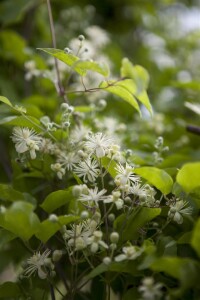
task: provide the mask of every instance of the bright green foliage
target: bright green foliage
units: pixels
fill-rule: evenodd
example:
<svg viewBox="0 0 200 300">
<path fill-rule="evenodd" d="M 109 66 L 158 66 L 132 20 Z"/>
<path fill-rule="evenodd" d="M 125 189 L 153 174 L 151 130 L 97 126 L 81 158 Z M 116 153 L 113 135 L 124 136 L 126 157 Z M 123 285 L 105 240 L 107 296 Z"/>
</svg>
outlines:
<svg viewBox="0 0 200 300">
<path fill-rule="evenodd" d="M 5 97 L 4 96 L 0 96 L 0 101 L 4 103 L 4 104 L 8 104 L 7 105 L 12 107 L 13 106 L 9 100 Z"/>
<path fill-rule="evenodd" d="M 84 68 L 80 67 L 76 67 L 76 62 L 80 61 L 78 60 L 80 59 L 76 56 L 70 53 L 70 54 L 66 52 L 63 50 L 56 49 L 50 48 L 39 48 L 37 49 L 43 51 L 48 54 L 58 59 L 74 69 L 74 71 L 75 71 L 82 76 L 84 76 L 86 74 L 86 70 Z"/>
<path fill-rule="evenodd" d="M 200 219 L 198 219 L 196 223 L 192 233 L 191 244 L 193 248 L 194 248 L 200 258 Z"/>
<path fill-rule="evenodd" d="M 94 61 L 80 60 L 80 59 L 75 63 L 73 68 L 76 70 L 77 68 L 84 69 L 87 71 L 91 71 L 96 72 L 104 76 L 105 77 L 109 76 L 109 70 L 106 64 L 104 63 L 99 63 Z"/>
<path fill-rule="evenodd" d="M 189 15 L 195 16 L 197 1 L 133 1 L 125 0 L 119 6 L 115 0 L 105 4 L 95 0 L 92 7 L 88 1 L 50 1 L 57 44 L 60 49 L 49 48 L 52 44 L 47 1 L 35 0 L 2 0 L 0 4 L 0 66 L 0 151 L 0 299 L 17 300 L 38 299 L 75 300 L 114 300 L 118 298 L 124 300 L 200 300 L 199 280 L 200 264 L 200 228 L 199 211 L 200 207 L 199 116 L 199 29 L 185 21 Z M 4 271 L 9 272 L 9 280 L 5 283 Z"/>
<path fill-rule="evenodd" d="M 140 113 L 140 109 L 138 104 L 135 98 L 127 88 L 123 86 L 123 83 L 121 86 L 121 82 L 111 81 L 104 81 L 98 86 L 102 89 L 104 89 L 109 92 L 118 96 L 130 104 Z"/>
<path fill-rule="evenodd" d="M 46 197 L 41 206 L 46 212 L 50 213 L 52 212 L 58 208 L 69 203 L 69 201 L 73 200 L 72 192 L 72 188 L 68 188 L 68 190 L 58 190 L 54 192 L 53 192 Z"/>
<path fill-rule="evenodd" d="M 149 183 L 153 185 L 164 194 L 168 194 L 170 193 L 172 189 L 173 181 L 170 175 L 166 172 L 164 170 L 153 167 L 143 167 L 139 168 L 135 168 L 134 172 L 139 175 L 143 178 L 146 179 Z"/>
<path fill-rule="evenodd" d="M 26 240 L 30 239 L 35 232 L 37 232 L 38 227 L 39 223 L 39 220 L 37 216 L 33 211 L 34 208 L 32 204 L 23 202 L 22 201 L 18 201 L 14 203 L 5 211 L 5 212 L 0 215 L 0 226 L 15 234 L 16 236 Z"/>
<path fill-rule="evenodd" d="M 153 271 L 162 272 L 164 272 L 177 279 L 178 279 L 181 285 L 179 293 L 179 295 L 189 288 L 197 285 L 198 283 L 198 274 L 200 270 L 200 266 L 199 265 L 196 261 L 189 258 L 169 257 L 166 257 L 168 256 L 158 259 L 153 263 L 151 267 Z"/>
<path fill-rule="evenodd" d="M 142 208 L 138 208 L 129 215 L 122 214 L 116 219 L 114 223 L 115 229 L 121 232 L 121 240 L 122 242 L 138 238 L 139 234 L 140 236 L 139 230 L 148 222 L 152 220 L 156 217 L 161 213 L 161 209 L 160 208 L 156 208 L 140 207 Z"/>
<path fill-rule="evenodd" d="M 200 181 L 199 177 L 200 171 L 200 162 L 196 162 L 192 163 L 188 163 L 184 165 L 183 166 L 179 171 L 177 175 L 177 181 L 187 193 L 188 193 L 195 189 L 196 188 L 200 187 Z"/>
<path fill-rule="evenodd" d="M 65 225 L 69 224 L 78 220 L 79 218 L 78 216 L 66 215 L 64 216 L 59 216 L 57 219 L 57 221 L 52 221 L 49 219 L 46 220 L 40 223 L 37 229 L 36 237 L 44 243 L 45 243 L 60 229 L 61 229 L 63 225 Z"/>
</svg>

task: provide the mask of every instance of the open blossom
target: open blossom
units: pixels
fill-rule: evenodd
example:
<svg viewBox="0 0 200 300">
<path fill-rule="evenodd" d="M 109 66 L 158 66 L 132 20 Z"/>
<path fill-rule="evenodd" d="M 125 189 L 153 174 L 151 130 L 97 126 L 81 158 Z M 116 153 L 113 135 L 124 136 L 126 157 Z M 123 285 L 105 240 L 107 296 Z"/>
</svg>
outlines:
<svg viewBox="0 0 200 300">
<path fill-rule="evenodd" d="M 77 155 L 75 153 L 71 152 L 70 152 L 66 154 L 63 152 L 62 151 L 58 157 L 58 161 L 62 166 L 63 167 L 69 171 L 70 170 L 71 172 L 76 163 L 78 163 L 79 159 Z"/>
<path fill-rule="evenodd" d="M 188 206 L 189 207 L 185 207 L 189 204 L 187 202 L 179 199 L 176 199 L 176 202 L 172 205 L 170 205 L 170 209 L 168 213 L 169 218 L 173 220 L 179 224 L 182 224 L 183 222 L 183 215 L 191 215 L 192 213 L 192 207 Z"/>
<path fill-rule="evenodd" d="M 102 190 L 98 192 L 98 188 L 96 187 L 93 189 L 88 189 L 88 193 L 86 194 L 81 194 L 81 195 L 78 200 L 82 202 L 94 202 L 98 207 L 98 203 L 99 201 L 103 201 L 108 197 L 104 195 L 106 192 L 106 191 L 107 190 L 103 189 Z"/>
<path fill-rule="evenodd" d="M 96 178 L 99 176 L 100 172 L 99 166 L 97 161 L 95 159 L 91 159 L 89 156 L 88 158 L 83 161 L 82 161 L 77 165 L 74 167 L 74 171 L 79 177 L 83 177 L 84 182 L 87 182 L 88 179 L 91 182 L 95 182 Z"/>
<path fill-rule="evenodd" d="M 111 195 L 104 200 L 104 203 L 113 203 L 117 206 L 116 207 L 118 210 L 122 208 L 124 204 L 124 201 L 120 198 L 121 194 L 119 191 L 115 191 L 111 193 L 113 194 Z"/>
<path fill-rule="evenodd" d="M 29 151 L 30 153 L 31 159 L 35 159 L 36 157 L 36 151 L 38 151 L 39 150 L 41 145 L 42 137 L 40 136 L 32 129 L 20 127 L 14 127 L 13 132 L 12 139 L 15 144 L 16 151 L 19 153 L 23 153 Z"/>
<path fill-rule="evenodd" d="M 87 140 L 84 145 L 85 147 L 89 153 L 90 154 L 95 154 L 98 158 L 102 158 L 103 157 L 109 152 L 110 148 L 113 143 L 113 139 L 102 134 L 104 133 L 98 132 L 100 133 L 92 134 L 91 134 L 87 136 Z"/>
<path fill-rule="evenodd" d="M 56 164 L 51 164 L 51 169 L 55 172 L 56 172 L 57 175 L 60 180 L 62 180 L 62 179 L 65 174 L 65 170 L 60 163 L 54 163 Z"/>
<path fill-rule="evenodd" d="M 162 287 L 163 287 L 162 283 L 155 283 L 154 279 L 151 277 L 147 277 L 142 280 L 142 284 L 138 289 L 142 294 L 142 299 L 147 300 L 157 300 L 161 299 L 163 294 L 162 291 Z"/>
<path fill-rule="evenodd" d="M 120 164 L 118 164 L 118 165 L 115 169 L 117 172 L 118 173 L 116 177 L 115 178 L 115 182 L 118 187 L 123 190 L 127 190 L 130 188 L 131 184 L 136 182 L 139 181 L 139 177 L 137 175 L 133 174 L 133 168 L 126 163 L 126 166 L 124 167 Z"/>
<path fill-rule="evenodd" d="M 141 255 L 142 251 L 141 249 L 135 246 L 127 246 L 122 248 L 123 254 L 121 254 L 115 257 L 115 261 L 118 262 L 125 260 L 133 260 L 137 258 L 137 257 Z"/>
<path fill-rule="evenodd" d="M 64 235 L 64 239 L 67 240 L 67 243 L 69 247 L 74 247 L 74 250 L 81 250 L 85 248 L 89 245 L 90 242 L 89 238 L 91 237 L 93 233 L 96 229 L 97 227 L 97 223 L 93 220 L 89 219 L 87 220 L 82 222 L 78 224 L 73 224 L 69 230 L 66 230 L 66 232 Z"/>
<path fill-rule="evenodd" d="M 45 270 L 45 266 L 44 266 L 46 258 L 49 256 L 51 251 L 47 249 L 41 254 L 39 253 L 41 252 L 36 252 L 32 257 L 27 260 L 28 267 L 25 270 L 24 274 L 29 277 L 35 273 L 37 272 L 39 277 L 39 278 L 43 279 L 47 278 L 47 271 Z"/>
</svg>

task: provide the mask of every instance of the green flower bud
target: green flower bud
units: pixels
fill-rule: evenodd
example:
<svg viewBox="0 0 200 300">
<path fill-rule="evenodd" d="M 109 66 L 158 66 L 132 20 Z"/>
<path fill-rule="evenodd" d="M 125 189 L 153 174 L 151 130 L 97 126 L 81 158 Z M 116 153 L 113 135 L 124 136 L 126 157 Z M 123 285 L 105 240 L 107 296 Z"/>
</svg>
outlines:
<svg viewBox="0 0 200 300">
<path fill-rule="evenodd" d="M 63 254 L 62 250 L 55 250 L 52 255 L 52 260 L 55 262 L 59 261 L 61 258 Z"/>
<path fill-rule="evenodd" d="M 111 242 L 116 244 L 118 242 L 119 238 L 119 234 L 116 232 L 112 232 L 110 235 L 110 240 Z"/>
<path fill-rule="evenodd" d="M 110 257 L 106 257 L 103 259 L 103 263 L 106 265 L 109 265 L 111 262 L 111 258 Z"/>
</svg>

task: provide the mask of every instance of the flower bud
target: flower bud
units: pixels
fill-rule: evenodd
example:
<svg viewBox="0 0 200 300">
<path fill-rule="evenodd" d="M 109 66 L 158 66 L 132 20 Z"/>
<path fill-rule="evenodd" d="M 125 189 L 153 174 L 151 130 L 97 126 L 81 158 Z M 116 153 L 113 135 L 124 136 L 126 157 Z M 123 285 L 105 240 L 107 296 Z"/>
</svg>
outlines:
<svg viewBox="0 0 200 300">
<path fill-rule="evenodd" d="M 109 257 L 104 257 L 103 262 L 105 265 L 109 265 L 111 262 L 111 258 Z"/>
<path fill-rule="evenodd" d="M 78 38 L 80 42 L 81 40 L 81 42 L 85 40 L 85 36 L 83 35 L 79 35 Z"/>
<path fill-rule="evenodd" d="M 88 211 L 82 211 L 81 214 L 81 218 L 84 219 L 88 218 L 89 216 L 89 215 Z"/>
<path fill-rule="evenodd" d="M 116 232 L 112 232 L 110 235 L 110 240 L 111 242 L 116 244 L 118 242 L 119 238 L 119 234 Z"/>
<path fill-rule="evenodd" d="M 75 185 L 72 190 L 72 192 L 73 196 L 77 198 L 81 195 L 82 191 L 82 190 L 81 186 L 77 185 Z"/>
<path fill-rule="evenodd" d="M 109 222 L 112 222 L 110 223 L 114 222 L 115 218 L 115 215 L 112 213 L 108 215 L 108 218 Z"/>
<path fill-rule="evenodd" d="M 59 261 L 61 258 L 63 254 L 62 250 L 55 250 L 52 255 L 52 260 L 55 262 Z"/>
<path fill-rule="evenodd" d="M 58 219 L 57 215 L 53 214 L 49 215 L 49 218 L 48 218 L 50 222 L 55 223 L 59 222 L 58 221 Z"/>
</svg>

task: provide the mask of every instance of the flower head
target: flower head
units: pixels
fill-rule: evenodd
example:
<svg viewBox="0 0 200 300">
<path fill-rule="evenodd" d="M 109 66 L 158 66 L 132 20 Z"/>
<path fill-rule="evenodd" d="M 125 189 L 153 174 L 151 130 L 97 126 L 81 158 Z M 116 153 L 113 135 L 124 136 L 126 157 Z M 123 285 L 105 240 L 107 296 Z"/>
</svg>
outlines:
<svg viewBox="0 0 200 300">
<path fill-rule="evenodd" d="M 115 169 L 117 172 L 118 173 L 116 177 L 115 178 L 115 182 L 119 189 L 124 190 L 129 190 L 131 184 L 136 182 L 139 181 L 139 177 L 138 176 L 133 174 L 133 168 L 126 163 L 126 166 L 124 167 L 123 168 L 122 164 L 118 164 L 116 168 Z"/>
<path fill-rule="evenodd" d="M 78 200 L 82 202 L 92 202 L 96 204 L 97 207 L 99 201 L 103 201 L 108 197 L 103 195 L 107 192 L 105 191 L 107 190 L 103 189 L 102 190 L 98 192 L 98 188 L 96 187 L 93 189 L 88 189 L 88 193 L 86 194 L 81 194 L 81 195 Z"/>
<path fill-rule="evenodd" d="M 39 278 L 44 279 L 48 276 L 47 271 L 45 268 L 45 261 L 48 256 L 49 256 L 51 251 L 47 249 L 41 254 L 39 253 L 41 252 L 36 252 L 32 257 L 27 260 L 28 267 L 25 270 L 25 275 L 29 277 L 35 273 L 36 271 L 38 274 Z"/>
<path fill-rule="evenodd" d="M 42 139 L 33 129 L 18 127 L 14 127 L 13 132 L 12 139 L 15 144 L 16 151 L 19 153 L 23 153 L 29 151 L 30 153 L 31 159 L 35 159 L 36 157 L 36 150 L 37 152 L 40 148 Z"/>
<path fill-rule="evenodd" d="M 160 283 L 155 283 L 153 278 L 151 277 L 147 277 L 142 280 L 142 284 L 138 289 L 142 294 L 142 299 L 147 300 L 156 300 L 161 299 L 162 295 L 163 294 L 161 289 L 163 285 Z"/>
<path fill-rule="evenodd" d="M 115 257 L 115 261 L 118 262 L 125 260 L 133 260 L 137 258 L 137 257 L 141 255 L 142 252 L 141 249 L 135 246 L 127 246 L 122 248 L 123 254 L 121 254 Z"/>
<path fill-rule="evenodd" d="M 113 143 L 113 139 L 106 136 L 99 132 L 100 133 L 92 134 L 91 134 L 87 136 L 87 140 L 84 145 L 90 154 L 95 154 L 98 158 L 102 158 L 103 157 L 108 153 L 110 148 Z"/>
<path fill-rule="evenodd" d="M 89 157 L 82 161 L 76 166 L 75 165 L 74 171 L 79 177 L 83 177 L 84 182 L 87 182 L 88 179 L 91 182 L 95 182 L 96 179 L 99 175 L 100 171 L 98 163 L 95 159 L 92 159 Z"/>
<path fill-rule="evenodd" d="M 178 200 L 177 198 L 175 203 L 170 205 L 170 208 L 168 213 L 168 217 L 178 223 L 178 224 L 182 224 L 183 222 L 183 215 L 188 215 L 192 214 L 192 207 L 188 206 L 189 207 L 185 207 L 189 204 L 187 202 L 179 199 Z"/>
<path fill-rule="evenodd" d="M 66 232 L 64 235 L 65 240 L 67 240 L 67 243 L 69 247 L 74 247 L 74 250 L 81 250 L 87 247 L 87 246 L 90 242 L 89 238 L 90 238 L 97 227 L 97 225 L 96 221 L 89 219 L 87 220 L 82 222 L 78 224 L 73 224 L 69 230 L 66 230 Z"/>
</svg>

